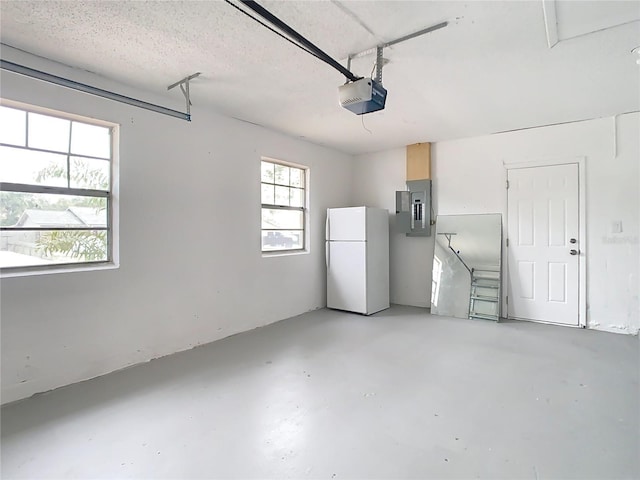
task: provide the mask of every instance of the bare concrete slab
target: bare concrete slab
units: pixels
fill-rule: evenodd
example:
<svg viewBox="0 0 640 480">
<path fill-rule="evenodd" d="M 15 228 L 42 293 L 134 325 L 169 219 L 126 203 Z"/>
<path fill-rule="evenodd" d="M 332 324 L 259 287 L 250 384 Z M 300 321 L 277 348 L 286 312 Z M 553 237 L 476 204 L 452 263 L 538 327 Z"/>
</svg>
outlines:
<svg viewBox="0 0 640 480">
<path fill-rule="evenodd" d="M 113 374 L 71 386 L 3 408 L 2 413 L 2 478 L 357 478 L 640 478 L 639 337 L 521 322 L 494 323 L 431 316 L 419 308 L 395 307 L 370 317 L 327 310 L 317 311 Z"/>
</svg>

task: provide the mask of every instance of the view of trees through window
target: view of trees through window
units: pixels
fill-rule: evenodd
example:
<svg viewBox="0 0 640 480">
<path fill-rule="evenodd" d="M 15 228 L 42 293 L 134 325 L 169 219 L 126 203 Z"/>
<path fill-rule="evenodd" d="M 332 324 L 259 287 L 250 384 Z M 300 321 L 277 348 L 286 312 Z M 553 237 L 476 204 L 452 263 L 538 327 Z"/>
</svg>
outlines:
<svg viewBox="0 0 640 480">
<path fill-rule="evenodd" d="M 106 261 L 110 258 L 110 210 L 111 162 L 111 128 L 3 106 L 0 109 L 0 268 Z"/>
<path fill-rule="evenodd" d="M 305 203 L 306 199 L 306 170 L 304 169 L 264 160 L 261 163 L 262 240 L 262 251 L 297 250 L 304 248 Z"/>
</svg>

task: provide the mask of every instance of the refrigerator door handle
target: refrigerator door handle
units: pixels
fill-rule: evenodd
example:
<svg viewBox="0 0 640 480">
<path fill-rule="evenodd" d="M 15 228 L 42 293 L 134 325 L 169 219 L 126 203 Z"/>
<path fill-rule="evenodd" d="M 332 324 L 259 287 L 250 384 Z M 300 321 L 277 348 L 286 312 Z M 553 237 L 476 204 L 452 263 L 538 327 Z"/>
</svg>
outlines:
<svg viewBox="0 0 640 480">
<path fill-rule="evenodd" d="M 326 241 L 325 244 L 325 260 L 327 269 L 329 269 L 330 261 L 330 254 L 329 241 Z"/>
<path fill-rule="evenodd" d="M 330 261 L 329 256 L 329 242 L 330 238 L 329 231 L 329 215 L 330 209 L 327 209 L 327 213 L 325 223 L 325 233 L 326 237 L 325 248 L 325 261 L 327 269 L 329 268 Z"/>
<path fill-rule="evenodd" d="M 330 241 L 329 228 L 329 209 L 327 209 L 327 214 L 325 224 L 325 234 L 327 242 L 329 239 Z"/>
</svg>

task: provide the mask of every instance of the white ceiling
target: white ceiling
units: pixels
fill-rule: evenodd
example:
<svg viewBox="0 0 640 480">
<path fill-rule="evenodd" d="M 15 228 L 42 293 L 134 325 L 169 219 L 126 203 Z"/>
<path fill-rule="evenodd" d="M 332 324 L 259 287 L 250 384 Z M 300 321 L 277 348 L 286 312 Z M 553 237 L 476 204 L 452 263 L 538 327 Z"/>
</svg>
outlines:
<svg viewBox="0 0 640 480">
<path fill-rule="evenodd" d="M 438 141 L 640 110 L 640 69 L 630 51 L 640 43 L 640 1 L 546 2 L 555 8 L 560 42 L 549 50 L 541 1 L 266 1 L 258 2 L 344 64 L 347 56 L 443 21 L 451 22 L 446 28 L 384 50 L 390 62 L 384 69 L 383 83 L 388 90 L 386 110 L 359 117 L 337 106 L 337 87 L 345 81 L 341 74 L 273 34 L 222 1 L 1 1 L 1 41 L 5 44 L 175 99 L 179 91 L 166 92 L 166 86 L 198 70 L 203 74 L 191 84 L 192 101 L 197 105 L 209 105 L 217 111 L 350 153 L 377 151 L 418 142 Z M 358 75 L 369 75 L 374 61 L 372 56 L 356 60 L 351 68 Z"/>
</svg>

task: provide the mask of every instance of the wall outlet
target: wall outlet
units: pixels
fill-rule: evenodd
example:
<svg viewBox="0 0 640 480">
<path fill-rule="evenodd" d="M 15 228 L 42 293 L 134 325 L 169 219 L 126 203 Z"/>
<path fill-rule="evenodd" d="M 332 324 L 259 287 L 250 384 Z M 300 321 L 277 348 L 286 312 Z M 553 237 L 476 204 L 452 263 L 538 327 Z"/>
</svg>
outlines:
<svg viewBox="0 0 640 480">
<path fill-rule="evenodd" d="M 615 234 L 616 233 L 621 233 L 623 232 L 622 221 L 620 220 L 616 221 L 613 221 L 611 225 L 611 232 Z"/>
</svg>

